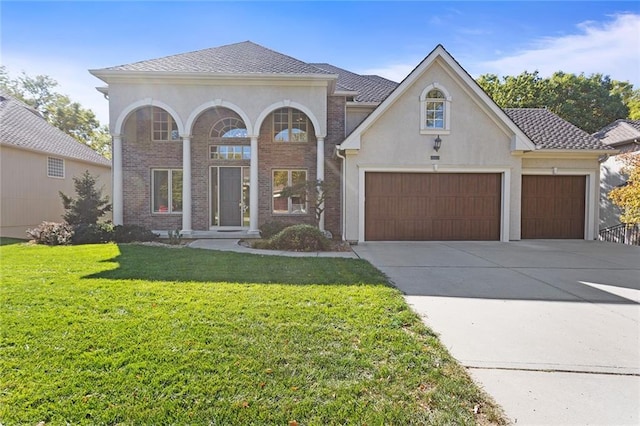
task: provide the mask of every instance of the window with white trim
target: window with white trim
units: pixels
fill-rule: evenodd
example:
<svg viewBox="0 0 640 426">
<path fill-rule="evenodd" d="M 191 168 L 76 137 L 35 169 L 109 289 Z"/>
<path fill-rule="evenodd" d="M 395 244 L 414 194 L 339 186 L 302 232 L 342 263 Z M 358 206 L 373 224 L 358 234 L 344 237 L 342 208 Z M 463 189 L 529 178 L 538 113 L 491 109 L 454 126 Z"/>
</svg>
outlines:
<svg viewBox="0 0 640 426">
<path fill-rule="evenodd" d="M 234 117 L 228 117 L 220 120 L 213 125 L 210 132 L 210 138 L 248 138 L 248 133 L 246 127 L 244 123 L 241 119 Z"/>
<path fill-rule="evenodd" d="M 182 213 L 182 193 L 183 173 L 182 169 L 152 169 L 152 212 L 161 214 Z"/>
<path fill-rule="evenodd" d="M 424 134 L 447 134 L 450 129 L 450 110 L 451 98 L 444 87 L 436 83 L 434 83 L 423 90 L 420 99 L 421 110 L 420 121 L 420 131 Z"/>
<path fill-rule="evenodd" d="M 306 200 L 303 194 L 286 197 L 282 197 L 282 190 L 286 187 L 306 182 L 307 178 L 307 170 L 301 170 L 281 169 L 279 170 L 273 170 L 272 177 L 272 193 L 273 207 L 272 212 L 275 214 L 308 214 L 308 208 Z"/>
<path fill-rule="evenodd" d="M 64 163 L 64 159 L 60 158 L 52 157 L 47 157 L 47 176 L 57 178 L 64 178 L 65 176 Z"/>
<path fill-rule="evenodd" d="M 174 141 L 179 140 L 179 134 L 177 124 L 171 115 L 163 109 L 158 107 L 152 107 L 152 139 L 155 141 Z"/>
<path fill-rule="evenodd" d="M 251 160 L 251 151 L 250 146 L 246 145 L 212 145 L 210 148 L 210 159 L 215 160 Z"/>
<path fill-rule="evenodd" d="M 309 124 L 308 117 L 302 112 L 292 108 L 282 108 L 273 112 L 273 140 L 276 142 L 308 142 L 308 137 Z"/>
</svg>

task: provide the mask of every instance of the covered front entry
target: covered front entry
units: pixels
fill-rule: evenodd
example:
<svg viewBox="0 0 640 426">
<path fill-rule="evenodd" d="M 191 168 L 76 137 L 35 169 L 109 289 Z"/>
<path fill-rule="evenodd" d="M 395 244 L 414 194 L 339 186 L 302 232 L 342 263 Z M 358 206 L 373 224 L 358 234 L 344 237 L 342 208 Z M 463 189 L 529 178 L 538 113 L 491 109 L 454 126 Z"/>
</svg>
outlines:
<svg viewBox="0 0 640 426">
<path fill-rule="evenodd" d="M 501 223 L 501 173 L 427 173 L 365 172 L 365 240 L 372 241 L 431 240 L 435 241 L 454 240 L 499 240 Z"/>
<path fill-rule="evenodd" d="M 583 239 L 585 235 L 585 210 L 586 176 L 531 175 L 522 175 L 522 217 L 521 238 L 526 239 Z"/>
<path fill-rule="evenodd" d="M 210 227 L 239 227 L 248 226 L 249 220 L 249 167 L 211 167 L 210 174 L 211 223 Z"/>
</svg>

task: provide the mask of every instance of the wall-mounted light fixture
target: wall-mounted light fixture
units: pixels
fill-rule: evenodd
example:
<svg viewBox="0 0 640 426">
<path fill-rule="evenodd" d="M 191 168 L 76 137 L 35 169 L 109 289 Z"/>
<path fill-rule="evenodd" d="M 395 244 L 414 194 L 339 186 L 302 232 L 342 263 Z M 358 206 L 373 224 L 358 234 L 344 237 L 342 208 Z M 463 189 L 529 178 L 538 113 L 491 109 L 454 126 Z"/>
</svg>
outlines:
<svg viewBox="0 0 640 426">
<path fill-rule="evenodd" d="M 436 152 L 438 152 L 441 147 L 442 141 L 439 135 L 438 134 L 434 141 L 434 145 L 433 147 Z"/>
</svg>

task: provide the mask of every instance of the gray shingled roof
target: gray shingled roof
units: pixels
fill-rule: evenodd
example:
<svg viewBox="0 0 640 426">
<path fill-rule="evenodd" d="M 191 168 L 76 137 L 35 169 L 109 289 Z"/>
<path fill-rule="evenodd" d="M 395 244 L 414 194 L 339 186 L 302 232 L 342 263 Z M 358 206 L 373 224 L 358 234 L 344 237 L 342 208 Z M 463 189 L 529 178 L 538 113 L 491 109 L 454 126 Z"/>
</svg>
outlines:
<svg viewBox="0 0 640 426">
<path fill-rule="evenodd" d="M 373 75 L 359 75 L 332 65 L 325 63 L 312 63 L 312 65 L 328 72 L 338 75 L 338 85 L 359 93 L 354 100 L 358 102 L 382 102 L 399 84 L 379 76 Z"/>
<path fill-rule="evenodd" d="M 333 73 L 324 71 L 302 61 L 269 49 L 249 41 L 180 54 L 107 68 L 103 70 L 115 71 L 160 72 L 211 73 L 230 74 L 325 74 L 329 75 Z"/>
<path fill-rule="evenodd" d="M 598 139 L 577 127 L 548 110 L 541 108 L 511 108 L 503 110 L 511 119 L 531 140 L 535 144 L 541 149 L 563 149 L 586 150 L 605 150 L 610 148 L 603 145 Z"/>
<path fill-rule="evenodd" d="M 640 120 L 635 120 L 619 119 L 593 134 L 593 136 L 600 140 L 604 144 L 609 146 L 628 143 L 640 138 Z"/>
<path fill-rule="evenodd" d="M 36 112 L 25 105 L 6 94 L 0 93 L 0 143 L 73 159 L 108 166 L 112 165 L 110 161 L 50 124 Z"/>
</svg>

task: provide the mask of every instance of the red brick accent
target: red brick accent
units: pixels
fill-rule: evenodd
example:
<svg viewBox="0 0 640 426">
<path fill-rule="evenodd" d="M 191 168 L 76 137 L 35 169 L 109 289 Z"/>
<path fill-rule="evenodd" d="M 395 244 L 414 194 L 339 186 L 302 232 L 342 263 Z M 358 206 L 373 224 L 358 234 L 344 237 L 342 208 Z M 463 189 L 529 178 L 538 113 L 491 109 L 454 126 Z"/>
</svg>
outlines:
<svg viewBox="0 0 640 426">
<path fill-rule="evenodd" d="M 180 228 L 182 224 L 182 215 L 151 214 L 151 169 L 156 168 L 182 168 L 182 141 L 157 142 L 151 141 L 151 108 L 138 109 L 127 119 L 123 134 L 124 220 L 124 224 L 138 224 L 154 230 L 168 230 Z M 314 130 L 310 123 L 309 142 L 274 142 L 272 134 L 272 116 L 267 116 L 260 130 L 258 144 L 259 211 L 258 216 L 259 225 L 275 220 L 293 223 L 315 223 L 315 215 L 273 215 L 272 210 L 272 170 L 277 169 L 305 169 L 309 179 L 315 179 L 317 144 Z M 212 127 L 219 119 L 231 116 L 240 118 L 237 114 L 225 108 L 213 108 L 200 115 L 191 130 L 192 194 L 192 229 L 197 230 L 208 230 L 210 225 L 210 166 L 249 166 L 249 160 L 236 161 L 210 160 L 210 145 L 223 142 L 219 139 L 212 139 L 209 134 Z M 335 146 L 345 138 L 345 97 L 328 97 L 328 131 L 325 140 L 325 181 L 331 186 L 325 204 L 325 228 L 338 237 L 341 231 L 340 210 L 341 160 L 334 155 Z M 251 145 L 248 138 L 233 140 L 234 145 Z"/>
</svg>

